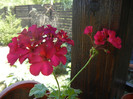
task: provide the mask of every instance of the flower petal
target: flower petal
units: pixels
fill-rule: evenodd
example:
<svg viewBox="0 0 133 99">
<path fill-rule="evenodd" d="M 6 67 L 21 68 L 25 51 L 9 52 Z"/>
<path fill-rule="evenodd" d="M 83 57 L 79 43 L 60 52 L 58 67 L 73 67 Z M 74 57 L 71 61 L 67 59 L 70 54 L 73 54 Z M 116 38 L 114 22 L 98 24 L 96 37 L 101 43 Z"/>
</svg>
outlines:
<svg viewBox="0 0 133 99">
<path fill-rule="evenodd" d="M 65 56 L 61 55 L 60 54 L 59 58 L 63 65 L 67 64 L 66 63 L 66 59 L 67 60 Z"/>
<path fill-rule="evenodd" d="M 67 43 L 73 46 L 74 46 L 74 41 L 68 38 L 67 41 Z"/>
<path fill-rule="evenodd" d="M 94 36 L 95 41 L 94 41 L 96 45 L 104 45 L 105 43 L 106 36 L 103 32 L 99 31 L 97 31 L 97 32 Z"/>
<path fill-rule="evenodd" d="M 9 53 L 7 56 L 8 61 L 10 64 L 11 65 L 12 65 L 16 62 L 19 57 L 18 53 L 17 55 L 15 54 Z"/>
<path fill-rule="evenodd" d="M 87 26 L 84 31 L 84 34 L 89 34 L 90 36 L 93 30 L 93 27 L 91 26 Z"/>
<path fill-rule="evenodd" d="M 58 66 L 60 62 L 59 58 L 55 55 L 53 55 L 53 58 L 52 56 L 51 61 L 54 66 Z"/>
<path fill-rule="evenodd" d="M 17 52 L 15 51 L 19 48 L 18 47 L 17 37 L 13 37 L 15 38 L 12 38 L 12 43 L 9 43 L 8 46 L 10 49 L 10 53 L 12 53 Z"/>
<path fill-rule="evenodd" d="M 28 55 L 31 56 L 29 58 L 29 62 L 32 63 L 38 63 L 43 61 L 42 57 L 38 56 L 40 55 L 33 54 Z"/>
<path fill-rule="evenodd" d="M 43 63 L 34 63 L 36 64 L 32 64 L 30 67 L 30 73 L 35 76 L 39 75 L 40 72 L 43 65 Z"/>
<path fill-rule="evenodd" d="M 29 27 L 28 31 L 31 31 L 33 33 L 36 31 L 37 27 L 37 25 L 31 25 L 33 26 Z"/>
<path fill-rule="evenodd" d="M 58 54 L 64 55 L 67 54 L 67 48 L 66 47 L 62 47 L 62 49 L 61 47 L 57 53 Z"/>
<path fill-rule="evenodd" d="M 19 60 L 20 64 L 21 64 L 26 60 L 24 59 L 28 58 L 28 54 L 26 54 L 21 56 L 20 55 Z"/>
<path fill-rule="evenodd" d="M 109 38 L 108 41 L 115 47 L 119 49 L 121 48 L 121 39 L 118 37 L 114 37 L 116 38 L 111 39 L 113 38 Z"/>
<path fill-rule="evenodd" d="M 50 62 L 46 61 L 42 63 L 44 64 L 43 65 L 41 71 L 42 74 L 47 76 L 51 74 L 53 72 L 53 68 Z"/>
</svg>

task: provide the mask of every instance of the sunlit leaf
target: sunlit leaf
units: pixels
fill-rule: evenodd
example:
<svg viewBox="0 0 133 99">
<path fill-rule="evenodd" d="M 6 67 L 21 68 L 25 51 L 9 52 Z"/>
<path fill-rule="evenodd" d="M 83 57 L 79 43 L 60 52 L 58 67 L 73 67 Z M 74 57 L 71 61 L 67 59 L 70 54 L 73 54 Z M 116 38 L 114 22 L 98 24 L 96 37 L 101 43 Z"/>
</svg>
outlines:
<svg viewBox="0 0 133 99">
<path fill-rule="evenodd" d="M 48 90 L 44 84 L 35 84 L 35 85 L 30 91 L 29 96 L 30 96 L 34 95 L 36 98 L 40 98 L 44 96 L 46 94 L 46 90 L 47 92 Z"/>
</svg>

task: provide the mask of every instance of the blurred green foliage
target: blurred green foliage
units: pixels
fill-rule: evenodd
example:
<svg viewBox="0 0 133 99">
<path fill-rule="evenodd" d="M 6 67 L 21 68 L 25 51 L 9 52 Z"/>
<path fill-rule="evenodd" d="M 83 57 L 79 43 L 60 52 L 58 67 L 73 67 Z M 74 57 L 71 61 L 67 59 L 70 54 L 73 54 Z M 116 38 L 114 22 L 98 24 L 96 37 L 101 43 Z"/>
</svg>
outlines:
<svg viewBox="0 0 133 99">
<path fill-rule="evenodd" d="M 18 6 L 18 5 L 30 5 L 35 3 L 33 3 L 33 0 L 0 0 L 0 9 L 4 8 L 4 7 L 10 8 L 15 6 Z M 35 0 L 38 1 L 38 0 Z M 39 1 L 40 1 L 40 0 Z"/>
<path fill-rule="evenodd" d="M 21 25 L 21 19 L 16 18 L 15 15 L 12 14 L 11 11 L 7 11 L 7 15 L 3 16 L 5 15 L 3 13 L 0 17 L 0 44 L 3 45 L 7 45 L 10 41 L 11 43 L 12 38 L 18 35 L 17 34 L 18 32 L 19 34 L 22 28 Z"/>
<path fill-rule="evenodd" d="M 73 0 L 0 0 L 0 9 L 6 7 L 8 8 L 20 5 L 28 5 L 39 4 L 44 5 L 42 4 L 47 4 L 60 3 L 64 6 L 64 9 L 69 8 L 73 7 L 72 6 Z"/>
<path fill-rule="evenodd" d="M 34 4 L 43 4 L 44 2 L 44 0 L 32 0 Z"/>
<path fill-rule="evenodd" d="M 72 6 L 73 2 L 73 0 L 41 0 L 42 2 L 42 4 L 51 3 L 49 4 L 57 3 L 61 3 L 63 5 L 64 9 L 64 10 L 68 8 L 69 10 Z"/>
</svg>

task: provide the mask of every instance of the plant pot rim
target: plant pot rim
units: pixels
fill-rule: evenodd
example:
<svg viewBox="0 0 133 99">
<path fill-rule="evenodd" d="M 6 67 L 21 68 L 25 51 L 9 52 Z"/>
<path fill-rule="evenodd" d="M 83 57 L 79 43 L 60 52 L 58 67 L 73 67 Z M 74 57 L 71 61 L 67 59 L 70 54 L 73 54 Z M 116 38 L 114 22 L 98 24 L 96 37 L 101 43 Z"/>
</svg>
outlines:
<svg viewBox="0 0 133 99">
<path fill-rule="evenodd" d="M 31 86 L 31 89 L 33 85 L 34 87 L 34 85 L 39 83 L 39 82 L 32 80 L 23 80 L 25 81 L 20 81 L 13 84 L 4 89 L 0 94 L 0 99 L 5 96 L 5 95 L 18 88 L 24 87 L 22 88 L 24 88 L 28 86 L 30 88 Z"/>
<path fill-rule="evenodd" d="M 127 97 L 130 96 L 133 97 L 133 93 L 128 93 L 123 95 L 121 99 L 131 99 L 131 98 Z M 133 98 L 132 99 L 133 99 Z"/>
</svg>

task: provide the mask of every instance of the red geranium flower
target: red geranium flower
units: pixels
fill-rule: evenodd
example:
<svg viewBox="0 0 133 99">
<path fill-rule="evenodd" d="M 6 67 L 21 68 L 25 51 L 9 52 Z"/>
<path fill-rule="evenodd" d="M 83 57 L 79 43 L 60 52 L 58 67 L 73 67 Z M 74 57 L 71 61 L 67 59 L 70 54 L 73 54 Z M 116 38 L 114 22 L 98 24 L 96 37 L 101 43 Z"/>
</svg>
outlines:
<svg viewBox="0 0 133 99">
<path fill-rule="evenodd" d="M 115 47 L 119 49 L 121 48 L 121 39 L 118 37 L 116 37 L 116 32 L 114 31 L 109 30 L 108 32 L 109 36 L 108 41 L 109 42 Z"/>
<path fill-rule="evenodd" d="M 53 66 L 56 66 L 60 64 L 61 61 L 64 65 L 66 62 L 66 56 L 67 51 L 66 47 L 62 47 L 60 46 L 64 43 L 68 43 L 74 45 L 74 44 L 73 40 L 69 39 L 66 33 L 62 30 L 56 34 L 56 28 L 52 27 L 51 25 L 47 25 L 47 26 L 45 29 L 43 26 L 38 28 L 37 25 L 32 25 L 28 30 L 24 29 L 20 34 L 19 32 L 19 36 L 12 39 L 12 43 L 9 44 L 10 50 L 9 54 L 7 55 L 8 61 L 12 66 L 16 61 L 18 58 L 19 60 L 19 62 L 22 63 L 27 59 L 28 59 L 30 64 L 31 64 L 30 69 L 31 74 L 35 75 L 35 76 L 39 74 L 40 72 L 44 75 L 50 75 L 53 71 Z"/>
<path fill-rule="evenodd" d="M 51 26 L 52 25 L 47 25 L 47 26 L 44 30 L 44 35 L 47 35 L 47 37 L 45 38 L 52 39 L 56 37 L 56 33 L 55 33 L 57 29 Z"/>
<path fill-rule="evenodd" d="M 84 35 L 85 34 L 91 35 L 93 31 L 93 27 L 91 26 L 87 26 L 84 31 Z"/>
<path fill-rule="evenodd" d="M 102 31 L 103 33 L 106 37 L 106 39 L 109 35 L 108 33 L 108 29 L 104 28 L 103 29 Z"/>
<path fill-rule="evenodd" d="M 65 47 L 59 47 L 61 46 L 57 44 L 55 45 L 56 51 L 56 52 L 51 59 L 52 62 L 54 66 L 58 66 L 60 63 L 61 61 L 62 63 L 63 64 L 65 65 L 66 63 L 66 56 L 65 56 L 67 53 L 67 48 Z"/>
<path fill-rule="evenodd" d="M 51 61 L 51 57 L 54 55 L 55 51 L 55 49 L 53 45 L 53 42 L 47 41 L 49 42 L 46 42 L 41 45 L 37 48 L 38 50 L 38 54 L 34 54 L 32 55 L 30 63 L 33 65 L 30 66 L 30 70 L 31 74 L 35 75 L 35 76 L 39 74 L 40 72 L 44 75 L 49 75 L 53 72 L 53 68 L 52 65 L 53 65 Z"/>
<path fill-rule="evenodd" d="M 61 30 L 57 33 L 57 37 L 58 41 L 57 42 L 65 43 L 65 42 L 74 46 L 74 41 L 69 38 L 68 37 L 67 32 L 65 32 L 62 30 Z"/>
<path fill-rule="evenodd" d="M 104 33 L 100 31 L 99 31 L 95 34 L 94 38 L 95 40 L 95 44 L 98 45 L 104 45 L 105 43 L 105 41 L 106 37 Z"/>
<path fill-rule="evenodd" d="M 22 56 L 28 53 L 28 50 L 24 49 L 25 48 L 20 48 L 18 42 L 17 37 L 15 37 L 12 39 L 12 43 L 8 43 L 10 44 L 8 45 L 10 49 L 10 51 L 8 55 L 7 54 L 8 63 L 9 61 L 10 65 L 13 65 L 17 60 L 18 59 L 22 60 L 21 59 L 21 55 Z"/>
<path fill-rule="evenodd" d="M 33 26 L 29 27 L 28 31 L 25 29 L 22 31 L 18 37 L 18 41 L 20 48 L 22 48 L 26 50 L 27 52 L 19 57 L 19 60 L 22 65 L 23 61 L 28 58 L 30 62 L 30 58 L 34 52 L 34 55 L 37 51 L 36 50 L 36 46 L 37 48 L 39 43 L 40 44 L 41 43 L 43 39 L 42 35 L 43 35 L 44 28 L 43 27 L 37 28 L 37 26 L 35 25 L 31 25 Z"/>
</svg>

